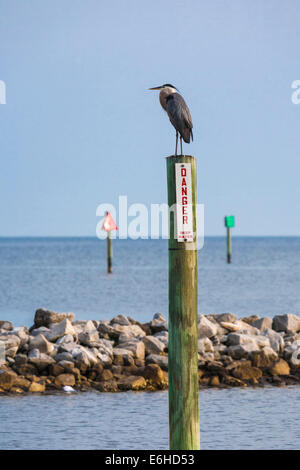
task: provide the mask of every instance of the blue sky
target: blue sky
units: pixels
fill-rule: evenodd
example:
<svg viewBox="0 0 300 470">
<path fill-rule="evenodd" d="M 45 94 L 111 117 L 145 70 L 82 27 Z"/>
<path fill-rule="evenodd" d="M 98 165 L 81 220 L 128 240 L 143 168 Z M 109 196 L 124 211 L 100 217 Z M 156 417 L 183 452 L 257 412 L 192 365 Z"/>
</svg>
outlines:
<svg viewBox="0 0 300 470">
<path fill-rule="evenodd" d="M 184 0 L 160 1 L 44 0 L 0 0 L 0 79 L 6 83 L 6 104 L 0 106 L 1 169 L 0 184 L 1 236 L 95 235 L 97 222 L 96 207 L 103 202 L 117 203 L 119 195 L 127 195 L 129 204 L 138 202 L 146 204 L 166 202 L 166 157 L 174 152 L 175 132 L 159 104 L 157 93 L 148 91 L 149 87 L 168 82 L 177 86 L 189 105 L 194 123 L 194 143 L 184 146 L 185 153 L 196 156 L 198 169 L 198 201 L 205 204 L 205 234 L 224 235 L 223 216 L 235 213 L 237 225 L 233 232 L 237 235 L 300 235 L 300 106 L 292 103 L 292 82 L 300 78 L 299 58 L 300 6 L 299 1 L 257 0 L 252 1 Z"/>
</svg>

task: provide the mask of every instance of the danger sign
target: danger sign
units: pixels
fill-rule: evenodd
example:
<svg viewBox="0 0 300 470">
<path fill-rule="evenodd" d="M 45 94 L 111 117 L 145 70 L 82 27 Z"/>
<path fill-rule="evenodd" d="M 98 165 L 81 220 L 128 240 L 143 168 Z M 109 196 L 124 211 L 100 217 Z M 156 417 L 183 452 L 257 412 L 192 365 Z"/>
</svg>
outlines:
<svg viewBox="0 0 300 470">
<path fill-rule="evenodd" d="M 177 224 L 176 237 L 178 242 L 192 242 L 194 237 L 193 226 L 192 196 L 191 167 L 191 163 L 175 163 L 176 197 L 176 216 Z"/>
</svg>

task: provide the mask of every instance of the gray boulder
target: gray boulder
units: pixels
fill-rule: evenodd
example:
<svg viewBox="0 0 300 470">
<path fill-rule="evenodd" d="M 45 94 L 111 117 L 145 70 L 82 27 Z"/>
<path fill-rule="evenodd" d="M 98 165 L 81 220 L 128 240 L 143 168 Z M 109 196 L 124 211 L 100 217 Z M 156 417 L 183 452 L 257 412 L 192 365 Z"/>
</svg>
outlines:
<svg viewBox="0 0 300 470">
<path fill-rule="evenodd" d="M 62 361 L 74 362 L 75 360 L 72 355 L 71 353 L 65 352 L 59 352 L 61 353 L 57 353 L 54 358 L 57 363 L 58 363 Z"/>
<path fill-rule="evenodd" d="M 39 371 L 40 372 L 47 368 L 50 365 L 55 363 L 55 360 L 51 357 L 44 353 L 42 353 L 37 349 L 33 349 L 29 352 L 28 357 L 28 361 L 36 366 Z"/>
<path fill-rule="evenodd" d="M 85 332 L 89 332 L 93 331 L 97 328 L 94 321 L 91 320 L 87 321 L 81 320 L 79 321 L 73 322 L 72 324 L 75 330 L 78 335 L 81 333 Z"/>
<path fill-rule="evenodd" d="M 273 318 L 273 322 L 272 326 L 273 330 L 274 330 L 278 332 L 282 331 L 286 333 L 295 333 L 299 331 L 300 331 L 300 319 L 297 315 L 291 314 L 286 314 L 282 315 L 277 315 Z"/>
<path fill-rule="evenodd" d="M 77 335 L 76 331 L 72 325 L 69 319 L 65 318 L 61 322 L 57 323 L 55 323 L 50 327 L 50 331 L 44 334 L 44 335 L 49 341 L 54 342 L 58 339 L 66 335 L 71 335 L 74 337 L 78 336 Z"/>
<path fill-rule="evenodd" d="M 150 321 L 150 326 L 153 333 L 157 333 L 161 331 L 168 331 L 168 323 L 167 321 L 162 314 L 158 313 L 155 313 L 151 322 Z"/>
<path fill-rule="evenodd" d="M 16 335 L 11 335 L 9 331 L 5 332 L 2 332 L 0 335 L 1 350 L 2 350 L 4 349 L 6 358 L 11 357 L 9 358 L 14 358 L 18 351 L 21 342 L 20 338 Z M 3 354 L 4 356 L 3 351 L 2 351 L 2 356 Z"/>
<path fill-rule="evenodd" d="M 95 354 L 87 348 L 83 346 L 79 345 L 77 345 L 72 351 L 72 355 L 75 360 L 79 365 L 80 366 L 83 364 L 88 367 L 92 367 L 98 363 L 98 360 Z"/>
<path fill-rule="evenodd" d="M 219 355 L 220 356 L 222 354 L 226 354 L 227 352 L 227 346 L 223 344 L 218 344 L 220 345 L 214 345 L 213 347 L 213 351 L 215 355 Z"/>
<path fill-rule="evenodd" d="M 110 341 L 102 338 L 97 342 L 97 347 L 100 352 L 103 353 L 107 354 L 112 356 L 113 352 L 113 342 Z"/>
<path fill-rule="evenodd" d="M 128 325 L 127 326 L 131 324 L 131 323 L 127 317 L 121 314 L 116 316 L 111 320 L 111 324 L 119 324 L 124 326 Z"/>
<path fill-rule="evenodd" d="M 233 323 L 237 320 L 237 316 L 232 313 L 224 313 L 222 314 L 212 314 L 208 315 L 210 316 L 219 323 L 224 322 L 228 322 Z"/>
<path fill-rule="evenodd" d="M 265 346 L 261 351 L 263 354 L 264 358 L 265 358 L 270 362 L 274 361 L 278 359 L 278 355 L 277 354 L 274 350 L 273 348 Z"/>
<path fill-rule="evenodd" d="M 104 367 L 107 366 L 111 365 L 112 363 L 113 358 L 112 355 L 109 355 L 99 351 L 98 350 L 97 357 L 99 361 Z"/>
<path fill-rule="evenodd" d="M 146 357 L 146 364 L 152 364 L 150 363 L 156 364 L 161 367 L 161 369 L 168 371 L 168 357 L 166 356 L 154 354 L 151 354 Z"/>
<path fill-rule="evenodd" d="M 251 358 L 253 354 L 258 353 L 260 350 L 259 346 L 252 343 L 248 343 L 246 344 L 242 344 L 228 347 L 227 352 L 228 355 L 235 359 L 247 358 Z"/>
<path fill-rule="evenodd" d="M 137 340 L 133 340 L 129 341 L 122 343 L 119 344 L 119 347 L 132 351 L 133 354 L 135 358 L 142 359 L 142 361 L 145 357 L 145 345 L 143 341 Z"/>
<path fill-rule="evenodd" d="M 165 344 L 158 339 L 160 338 L 153 336 L 147 336 L 143 338 L 143 342 L 145 346 L 145 351 L 146 355 L 153 354 L 159 354 L 164 351 L 165 347 Z"/>
<path fill-rule="evenodd" d="M 284 340 L 282 336 L 280 334 L 273 330 L 268 328 L 269 329 L 264 330 L 261 335 L 267 337 L 269 340 L 271 348 L 278 354 L 278 353 L 283 351 L 284 349 Z"/>
<path fill-rule="evenodd" d="M 29 335 L 28 329 L 25 327 L 17 327 L 11 330 L 4 330 L 0 333 L 0 337 L 3 338 L 13 338 L 13 342 L 18 343 L 18 347 L 20 348 L 25 345 L 28 341 Z M 19 341 L 15 339 L 19 337 Z"/>
<path fill-rule="evenodd" d="M 198 320 L 198 338 L 203 338 L 205 337 L 210 338 L 217 335 L 217 329 L 216 325 L 209 320 L 203 315 L 199 315 Z"/>
<path fill-rule="evenodd" d="M 50 329 L 44 326 L 40 326 L 42 327 L 35 328 L 31 328 L 30 331 L 30 335 L 32 336 L 36 336 L 40 334 L 42 334 L 46 337 L 48 335 L 46 334 L 50 332 Z"/>
<path fill-rule="evenodd" d="M 78 344 L 73 341 L 74 342 L 64 342 L 58 345 L 58 351 L 59 353 L 63 352 L 72 353 L 73 350 L 78 347 Z"/>
<path fill-rule="evenodd" d="M 290 357 L 290 363 L 293 368 L 296 369 L 300 368 L 300 346 L 298 345 L 293 345 L 296 346 L 292 353 Z"/>
<path fill-rule="evenodd" d="M 41 326 L 44 326 L 49 327 L 51 324 L 56 323 L 60 323 L 62 320 L 67 319 L 71 322 L 74 320 L 74 314 L 72 313 L 59 313 L 49 310 L 42 308 L 39 309 L 35 311 L 34 323 L 37 328 Z"/>
<path fill-rule="evenodd" d="M 214 352 L 214 347 L 212 341 L 208 338 L 200 338 L 202 339 L 198 339 L 198 353 L 202 355 L 208 352 Z"/>
<path fill-rule="evenodd" d="M 70 360 L 62 360 L 58 362 L 58 366 L 59 365 L 65 369 L 66 370 L 73 370 L 74 368 L 74 362 Z"/>
<path fill-rule="evenodd" d="M 110 324 L 104 321 L 99 324 L 98 330 L 100 337 L 108 337 L 115 340 L 119 340 L 121 334 L 130 338 L 141 338 L 145 336 L 145 332 L 137 325 L 121 325 L 117 323 Z"/>
<path fill-rule="evenodd" d="M 123 356 L 128 354 L 132 356 L 133 356 L 133 352 L 131 350 L 123 348 L 115 347 L 117 348 L 113 348 L 113 355 L 116 356 Z"/>
<path fill-rule="evenodd" d="M 124 332 L 124 326 L 122 325 L 116 324 L 115 323 L 113 327 L 108 321 L 101 321 L 98 328 L 99 336 L 102 337 L 108 337 L 113 339 L 116 340 L 119 338 L 120 334 Z"/>
<path fill-rule="evenodd" d="M 84 331 L 78 334 L 78 340 L 80 343 L 81 344 L 87 346 L 91 346 L 92 344 L 93 343 L 99 341 L 99 334 L 97 330 L 95 328 L 94 330 Z"/>
<path fill-rule="evenodd" d="M 300 349 L 300 340 L 296 340 L 293 342 L 285 342 L 285 345 L 283 355 L 285 359 L 290 360 L 292 355 L 294 354 L 294 358 L 296 356 L 294 353 Z"/>
<path fill-rule="evenodd" d="M 4 364 L 6 361 L 5 348 L 4 343 L 1 342 L 1 339 L 0 341 L 0 366 Z"/>
<path fill-rule="evenodd" d="M 166 350 L 168 347 L 168 331 L 160 331 L 162 332 L 155 333 L 154 336 L 156 338 L 161 342 L 164 344 Z"/>
<path fill-rule="evenodd" d="M 266 346 L 270 346 L 270 342 L 268 338 L 266 336 L 258 335 L 250 336 L 252 335 L 237 333 L 229 333 L 227 337 L 227 344 L 230 346 L 240 345 L 251 344 L 257 347 L 261 348 Z"/>
<path fill-rule="evenodd" d="M 121 360 L 119 363 L 120 365 L 120 362 L 124 364 L 125 365 L 130 365 L 134 364 L 134 359 L 133 352 L 130 350 L 125 349 L 121 348 L 114 348 L 113 351 L 113 356 L 115 361 L 118 358 L 121 358 Z"/>
<path fill-rule="evenodd" d="M 0 321 L 0 330 L 4 330 L 9 331 L 13 329 L 13 324 L 9 321 L 4 320 Z"/>
<path fill-rule="evenodd" d="M 56 344 L 59 345 L 69 343 L 73 343 L 74 341 L 74 337 L 72 335 L 68 334 L 66 335 L 65 335 L 60 338 L 56 341 Z"/>
<path fill-rule="evenodd" d="M 42 353 L 45 353 L 49 355 L 54 349 L 54 345 L 46 339 L 44 335 L 40 334 L 36 336 L 30 336 L 29 339 L 28 350 L 37 349 Z"/>
<path fill-rule="evenodd" d="M 29 336 L 29 332 L 27 328 L 28 327 L 23 326 L 21 327 L 16 327 L 9 331 L 8 334 L 9 335 L 14 335 L 19 337 L 20 339 L 20 347 L 24 345 L 28 342 Z"/>
<path fill-rule="evenodd" d="M 243 321 L 244 320 L 238 320 L 234 323 L 239 327 L 239 332 L 241 333 L 253 335 L 258 335 L 260 334 L 260 330 L 257 328 L 253 326 L 253 325 Z"/>
<path fill-rule="evenodd" d="M 128 325 L 124 325 L 123 328 L 123 333 L 133 338 L 141 339 L 146 335 L 143 329 L 138 325 L 134 324 L 135 325 L 132 324 Z"/>
<path fill-rule="evenodd" d="M 233 323 L 229 322 L 226 322 L 222 321 L 220 325 L 229 331 L 233 332 L 237 332 L 246 334 L 255 335 L 260 334 L 260 333 L 259 329 L 247 323 L 242 320 L 238 320 Z"/>
<path fill-rule="evenodd" d="M 28 359 L 26 354 L 24 354 L 18 353 L 14 358 L 14 370 L 18 371 L 19 368 L 27 363 Z"/>
<path fill-rule="evenodd" d="M 261 332 L 268 328 L 272 329 L 272 319 L 268 317 L 265 317 L 258 319 L 251 323 L 251 325 L 259 329 Z"/>
</svg>

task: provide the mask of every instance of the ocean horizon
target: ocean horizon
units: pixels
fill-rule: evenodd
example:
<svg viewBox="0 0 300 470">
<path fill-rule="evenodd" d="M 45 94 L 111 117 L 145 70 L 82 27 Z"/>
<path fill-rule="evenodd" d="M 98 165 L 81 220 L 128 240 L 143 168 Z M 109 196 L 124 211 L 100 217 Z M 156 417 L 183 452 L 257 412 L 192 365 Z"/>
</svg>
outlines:
<svg viewBox="0 0 300 470">
<path fill-rule="evenodd" d="M 106 271 L 106 242 L 95 237 L 0 237 L 0 319 L 9 320 L 18 326 L 24 325 L 31 326 L 36 309 L 42 307 L 57 311 L 72 311 L 77 319 L 109 319 L 120 313 L 131 316 L 142 322 L 149 321 L 157 311 L 168 317 L 168 251 L 167 240 L 113 240 L 113 273 L 109 276 Z M 300 237 L 253 237 L 233 236 L 232 241 L 232 262 L 229 266 L 226 261 L 226 238 L 221 236 L 205 237 L 204 247 L 198 253 L 198 314 L 233 312 L 238 316 L 254 315 L 271 316 L 281 313 L 300 313 L 300 264 L 297 259 L 300 249 Z"/>
</svg>

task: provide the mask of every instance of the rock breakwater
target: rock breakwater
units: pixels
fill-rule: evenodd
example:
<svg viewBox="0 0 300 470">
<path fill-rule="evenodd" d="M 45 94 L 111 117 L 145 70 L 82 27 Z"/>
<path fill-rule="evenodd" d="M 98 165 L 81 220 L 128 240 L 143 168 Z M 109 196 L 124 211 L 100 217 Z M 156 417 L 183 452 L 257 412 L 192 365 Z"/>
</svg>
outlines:
<svg viewBox="0 0 300 470">
<path fill-rule="evenodd" d="M 156 313 L 150 322 L 142 324 L 132 318 L 122 315 L 117 315 L 111 320 L 75 320 L 74 313 L 58 313 L 44 309 L 38 309 L 35 314 L 34 324 L 31 328 L 23 327 L 15 327 L 8 321 L 0 321 L 0 394 L 48 393 L 67 390 L 84 391 L 92 389 L 102 392 L 114 392 L 130 390 L 162 390 L 168 388 L 168 324 L 163 315 Z M 300 384 L 300 317 L 293 314 L 278 315 L 273 318 L 253 316 L 239 319 L 233 313 L 198 315 L 198 365 L 199 387 L 218 387 L 279 385 Z"/>
</svg>

